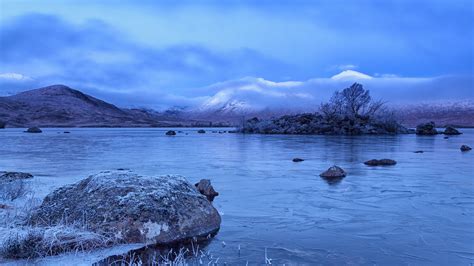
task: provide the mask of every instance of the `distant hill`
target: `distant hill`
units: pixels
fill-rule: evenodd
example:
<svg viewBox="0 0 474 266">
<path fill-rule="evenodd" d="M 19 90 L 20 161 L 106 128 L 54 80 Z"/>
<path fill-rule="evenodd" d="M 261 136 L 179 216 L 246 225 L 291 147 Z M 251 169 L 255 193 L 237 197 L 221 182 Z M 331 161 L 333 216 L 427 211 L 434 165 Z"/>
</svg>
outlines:
<svg viewBox="0 0 474 266">
<path fill-rule="evenodd" d="M 23 92 L 12 96 L 0 97 L 0 128 L 5 122 L 7 127 L 28 127 L 32 126 L 49 127 L 156 127 L 179 126 L 235 126 L 250 118 L 255 117 L 266 119 L 288 114 L 294 114 L 317 111 L 318 105 L 314 103 L 303 102 L 285 107 L 268 105 L 269 100 L 267 95 L 261 95 L 257 97 L 249 97 L 234 91 L 227 91 L 215 95 L 198 107 L 192 108 L 173 108 L 160 112 L 150 109 L 133 109 L 121 108 L 63 85 L 55 85 Z M 403 125 L 411 127 L 423 122 L 434 121 L 438 125 L 474 126 L 474 102 L 468 100 L 453 102 L 432 102 L 391 105 Z M 295 102 L 301 101 L 297 96 L 290 99 Z"/>
<path fill-rule="evenodd" d="M 7 127 L 27 127 L 31 126 L 54 127 L 146 127 L 179 125 L 180 121 L 173 119 L 167 122 L 166 117 L 161 116 L 157 113 L 151 111 L 139 109 L 124 109 L 63 85 L 54 85 L 46 87 L 23 92 L 12 96 L 4 97 L 0 97 L 0 121 L 6 122 Z"/>
</svg>

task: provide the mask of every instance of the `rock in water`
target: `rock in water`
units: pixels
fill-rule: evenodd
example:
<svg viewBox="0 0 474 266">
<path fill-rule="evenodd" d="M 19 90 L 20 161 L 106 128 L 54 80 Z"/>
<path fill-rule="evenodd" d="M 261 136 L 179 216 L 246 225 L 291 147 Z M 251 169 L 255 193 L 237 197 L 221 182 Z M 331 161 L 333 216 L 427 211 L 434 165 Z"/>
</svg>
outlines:
<svg viewBox="0 0 474 266">
<path fill-rule="evenodd" d="M 42 130 L 40 128 L 36 127 L 33 127 L 29 128 L 24 132 L 29 133 L 42 133 Z"/>
<path fill-rule="evenodd" d="M 195 184 L 195 186 L 199 192 L 207 198 L 211 203 L 215 197 L 219 195 L 219 193 L 215 191 L 212 185 L 211 186 L 211 181 L 208 179 L 203 179 L 199 181 L 201 182 Z"/>
<path fill-rule="evenodd" d="M 174 175 L 162 176 L 143 176 L 130 172 L 119 171 L 121 172 L 105 172 L 93 175 L 75 184 L 59 188 L 48 195 L 30 217 L 29 222 L 36 225 L 79 224 L 86 225 L 93 232 L 113 237 L 119 242 L 130 243 L 168 244 L 185 240 L 194 237 L 207 236 L 215 233 L 219 230 L 221 218 L 218 212 L 206 198 L 197 191 L 195 187 L 183 177 Z"/>
<path fill-rule="evenodd" d="M 196 132 L 202 134 L 206 133 L 206 131 L 202 129 L 201 129 Z"/>
<path fill-rule="evenodd" d="M 339 178 L 344 177 L 346 176 L 346 172 L 341 168 L 335 165 L 334 165 L 320 175 L 320 177 L 327 178 Z"/>
<path fill-rule="evenodd" d="M 176 132 L 172 130 L 170 130 L 166 132 L 167 137 L 168 136 L 172 136 L 176 135 Z"/>
<path fill-rule="evenodd" d="M 462 145 L 460 148 L 460 149 L 462 152 L 466 152 L 472 150 L 472 148 L 470 146 L 466 145 Z"/>
<path fill-rule="evenodd" d="M 2 121 L 0 121 L 0 129 L 4 129 L 6 125 L 6 123 Z"/>
<path fill-rule="evenodd" d="M 414 151 L 414 153 L 424 153 L 424 151 L 422 150 L 416 150 L 418 151 Z"/>
<path fill-rule="evenodd" d="M 389 159 L 383 159 L 377 160 L 378 159 L 374 159 L 370 160 L 363 163 L 369 166 L 384 166 L 395 165 L 397 162 L 395 160 Z"/>
<path fill-rule="evenodd" d="M 463 134 L 455 128 L 450 126 L 448 126 L 443 133 L 445 135 L 458 135 Z"/>
<path fill-rule="evenodd" d="M 26 179 L 33 178 L 33 175 L 28 173 L 18 172 L 1 172 L 0 170 L 0 182 L 9 182 L 21 179 Z"/>
<path fill-rule="evenodd" d="M 438 134 L 437 129 L 436 131 L 435 123 L 433 122 L 428 122 L 430 123 L 421 124 L 416 127 L 416 134 L 419 135 L 434 135 Z"/>
<path fill-rule="evenodd" d="M 305 160 L 300 158 L 299 158 L 295 158 L 291 161 L 296 162 L 302 162 Z"/>
</svg>

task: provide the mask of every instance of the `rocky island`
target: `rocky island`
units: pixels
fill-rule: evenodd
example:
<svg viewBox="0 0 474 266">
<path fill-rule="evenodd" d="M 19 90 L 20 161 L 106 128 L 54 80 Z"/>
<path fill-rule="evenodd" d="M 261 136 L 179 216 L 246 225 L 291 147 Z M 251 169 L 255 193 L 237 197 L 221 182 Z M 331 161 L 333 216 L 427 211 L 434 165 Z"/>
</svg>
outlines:
<svg viewBox="0 0 474 266">
<path fill-rule="evenodd" d="M 384 107 L 384 102 L 380 101 L 373 101 L 368 90 L 365 90 L 361 84 L 356 83 L 342 91 L 336 91 L 328 103 L 323 103 L 319 109 L 319 112 L 293 115 L 285 115 L 278 118 L 266 120 L 261 120 L 256 117 L 246 121 L 238 130 L 243 133 L 276 134 L 312 134 L 335 135 L 352 135 L 375 134 L 405 134 L 414 132 L 403 126 L 398 122 L 394 114 Z"/>
</svg>

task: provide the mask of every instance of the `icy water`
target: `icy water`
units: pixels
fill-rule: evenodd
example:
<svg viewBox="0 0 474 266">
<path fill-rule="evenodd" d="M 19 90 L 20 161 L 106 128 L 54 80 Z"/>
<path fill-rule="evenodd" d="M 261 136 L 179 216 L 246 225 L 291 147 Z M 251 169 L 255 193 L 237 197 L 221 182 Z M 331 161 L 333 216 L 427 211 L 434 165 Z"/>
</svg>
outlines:
<svg viewBox="0 0 474 266">
<path fill-rule="evenodd" d="M 265 248 L 273 264 L 378 265 L 466 265 L 474 263 L 474 150 L 463 154 L 458 148 L 464 143 L 474 147 L 474 129 L 463 129 L 464 134 L 446 139 L 442 136 L 424 137 L 412 135 L 392 136 L 368 136 L 356 137 L 217 134 L 208 129 L 206 134 L 197 134 L 195 129 L 178 129 L 188 133 L 171 137 L 163 135 L 167 129 L 44 129 L 44 134 L 25 134 L 19 129 L 0 130 L 0 170 L 31 171 L 45 192 L 65 183 L 70 183 L 100 171 L 126 167 L 142 174 L 181 174 L 193 182 L 208 177 L 220 194 L 213 203 L 222 215 L 221 230 L 205 249 L 229 265 L 265 264 Z M 318 175 L 334 163 L 348 171 L 348 176 L 338 183 L 329 184 Z M 398 161 L 397 165 L 389 167 L 367 167 L 362 162 L 374 158 L 390 158 Z M 291 162 L 294 157 L 304 158 L 305 162 L 297 163 Z M 412 153 L 422 149 L 425 153 Z M 72 132 L 63 135 L 64 130 Z"/>
</svg>

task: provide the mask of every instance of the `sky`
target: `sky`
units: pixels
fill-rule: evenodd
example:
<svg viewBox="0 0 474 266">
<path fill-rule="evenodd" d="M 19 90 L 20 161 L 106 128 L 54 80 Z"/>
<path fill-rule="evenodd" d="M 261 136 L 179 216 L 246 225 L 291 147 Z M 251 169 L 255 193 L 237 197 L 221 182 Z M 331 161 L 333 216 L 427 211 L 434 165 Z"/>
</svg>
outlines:
<svg viewBox="0 0 474 266">
<path fill-rule="evenodd" d="M 123 106 L 144 106 L 155 107 L 200 105 L 207 102 L 231 85 L 254 80 L 253 86 L 262 90 L 262 97 L 273 94 L 274 87 L 259 84 L 260 79 L 284 86 L 283 96 L 300 94 L 315 98 L 337 87 L 348 85 L 330 78 L 341 72 L 349 70 L 360 72 L 373 78 L 368 84 L 372 89 L 407 98 L 422 99 L 428 87 L 434 87 L 429 97 L 473 98 L 474 54 L 474 0 L 383 0 L 245 1 L 222 0 L 218 1 L 110 1 L 44 0 L 40 1 L 0 0 L 0 95 L 8 95 L 24 90 L 55 84 L 63 84 Z M 300 86 L 287 86 L 287 81 L 300 82 Z"/>
</svg>

